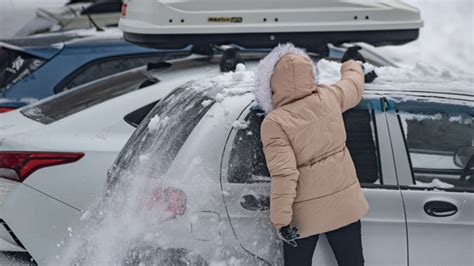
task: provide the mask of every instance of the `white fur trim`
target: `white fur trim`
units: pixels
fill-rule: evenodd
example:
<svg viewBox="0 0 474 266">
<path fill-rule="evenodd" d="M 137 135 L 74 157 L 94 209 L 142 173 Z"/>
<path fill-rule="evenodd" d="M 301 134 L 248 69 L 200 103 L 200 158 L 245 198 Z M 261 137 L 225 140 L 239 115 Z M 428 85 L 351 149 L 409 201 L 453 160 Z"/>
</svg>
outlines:
<svg viewBox="0 0 474 266">
<path fill-rule="evenodd" d="M 260 61 L 258 66 L 255 72 L 255 87 L 254 92 L 257 102 L 262 109 L 267 113 L 273 110 L 272 96 L 271 91 L 270 83 L 274 68 L 280 58 L 289 53 L 293 53 L 301 55 L 308 59 L 311 63 L 313 68 L 313 72 L 316 82 L 317 76 L 316 66 L 311 58 L 307 55 L 305 51 L 299 48 L 297 48 L 291 43 L 286 44 L 280 44 L 276 47 L 266 56 Z"/>
</svg>

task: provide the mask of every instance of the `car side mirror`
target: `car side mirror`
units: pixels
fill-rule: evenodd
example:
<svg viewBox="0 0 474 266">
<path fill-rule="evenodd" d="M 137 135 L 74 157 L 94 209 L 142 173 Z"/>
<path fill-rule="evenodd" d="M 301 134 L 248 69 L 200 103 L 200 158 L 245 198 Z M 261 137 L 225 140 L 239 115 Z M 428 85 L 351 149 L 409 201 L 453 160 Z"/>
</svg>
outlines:
<svg viewBox="0 0 474 266">
<path fill-rule="evenodd" d="M 454 161 L 455 165 L 461 168 L 465 168 L 470 160 L 472 160 L 472 159 L 474 155 L 474 147 L 472 146 L 465 146 L 460 148 L 455 152 L 454 157 Z"/>
</svg>

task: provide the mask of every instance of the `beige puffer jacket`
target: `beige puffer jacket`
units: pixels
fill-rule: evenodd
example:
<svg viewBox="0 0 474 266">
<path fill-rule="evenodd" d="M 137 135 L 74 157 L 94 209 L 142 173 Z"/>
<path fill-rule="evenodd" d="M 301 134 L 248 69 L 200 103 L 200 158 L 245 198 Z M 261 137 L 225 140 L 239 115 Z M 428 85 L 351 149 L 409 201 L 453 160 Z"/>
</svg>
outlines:
<svg viewBox="0 0 474 266">
<path fill-rule="evenodd" d="M 276 229 L 290 224 L 297 227 L 301 238 L 337 229 L 358 220 L 368 212 L 368 204 L 362 192 L 350 154 L 345 144 L 346 136 L 342 113 L 358 104 L 363 94 L 364 78 L 362 67 L 356 61 L 348 61 L 341 66 L 341 80 L 331 86 L 316 84 L 315 77 L 316 70 L 312 60 L 300 50 L 290 45 L 277 47 L 275 53 L 268 56 L 273 59 L 262 60 L 261 65 L 256 74 L 257 80 L 256 99 L 268 113 L 262 123 L 261 132 L 263 147 L 271 177 L 270 219 Z M 262 95 L 270 93 L 272 105 L 270 107 Z M 263 73 L 268 65 L 274 66 L 273 74 Z M 264 92 L 260 90 L 271 88 L 271 92 Z M 265 76 L 271 76 L 270 80 L 265 80 Z M 259 77 L 259 71 L 263 78 Z"/>
</svg>

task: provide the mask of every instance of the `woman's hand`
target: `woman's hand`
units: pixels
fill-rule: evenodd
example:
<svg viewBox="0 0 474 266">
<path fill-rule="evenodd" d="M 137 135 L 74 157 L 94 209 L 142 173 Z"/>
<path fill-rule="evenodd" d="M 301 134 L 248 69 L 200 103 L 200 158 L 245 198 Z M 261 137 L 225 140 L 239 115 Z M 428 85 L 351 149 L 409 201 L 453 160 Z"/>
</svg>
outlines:
<svg viewBox="0 0 474 266">
<path fill-rule="evenodd" d="M 298 233 L 298 229 L 295 227 L 290 227 L 290 224 L 279 229 L 279 232 L 281 237 L 284 242 L 294 247 L 297 247 L 297 244 L 295 240 L 300 236 Z"/>
</svg>

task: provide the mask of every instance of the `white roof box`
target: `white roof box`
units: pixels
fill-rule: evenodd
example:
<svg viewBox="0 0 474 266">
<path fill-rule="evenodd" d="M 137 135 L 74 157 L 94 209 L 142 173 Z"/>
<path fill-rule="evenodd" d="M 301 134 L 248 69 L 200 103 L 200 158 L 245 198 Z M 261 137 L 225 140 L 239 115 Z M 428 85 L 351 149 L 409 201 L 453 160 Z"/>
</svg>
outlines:
<svg viewBox="0 0 474 266">
<path fill-rule="evenodd" d="M 403 44 L 417 39 L 419 31 L 423 24 L 419 10 L 414 7 L 396 0 L 239 0 L 125 0 L 119 25 L 126 40 L 145 46 L 160 48 L 182 48 L 189 45 L 210 45 L 234 44 L 250 48 L 270 48 L 279 43 L 290 42 L 309 49 L 332 43 L 338 45 L 347 42 L 365 42 L 376 46 L 394 44 Z"/>
</svg>

